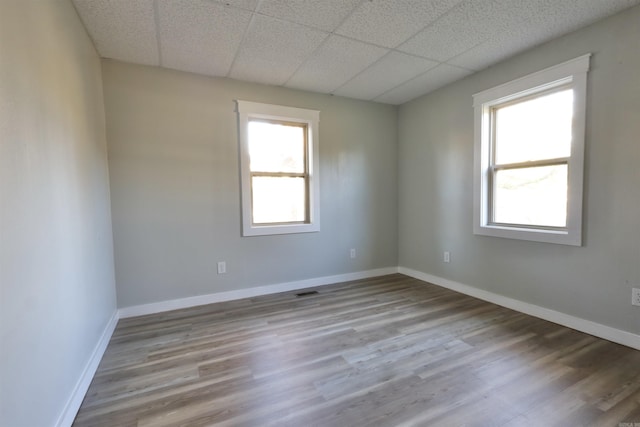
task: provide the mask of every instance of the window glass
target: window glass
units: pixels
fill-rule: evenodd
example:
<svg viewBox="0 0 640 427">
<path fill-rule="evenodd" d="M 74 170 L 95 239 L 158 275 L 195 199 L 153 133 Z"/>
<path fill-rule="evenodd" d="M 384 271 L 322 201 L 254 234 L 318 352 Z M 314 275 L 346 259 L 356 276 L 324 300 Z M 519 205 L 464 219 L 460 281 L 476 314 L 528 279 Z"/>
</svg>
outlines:
<svg viewBox="0 0 640 427">
<path fill-rule="evenodd" d="M 496 182 L 494 196 L 494 222 L 499 223 L 556 227 L 565 227 L 567 211 L 567 164 L 548 166 L 499 170 L 496 174 Z"/>
<path fill-rule="evenodd" d="M 306 220 L 306 190 L 305 179 L 296 177 L 265 177 L 259 176 L 253 178 L 252 186 L 253 210 L 253 223 L 258 224 L 280 223 L 293 222 L 302 222 Z"/>
<path fill-rule="evenodd" d="M 290 125 L 279 123 L 251 120 L 248 127 L 250 166 L 251 171 L 270 172 L 296 172 L 303 173 L 305 169 L 305 141 L 306 125 Z"/>
<path fill-rule="evenodd" d="M 567 157 L 570 155 L 573 108 L 573 90 L 566 89 L 532 97 L 532 98 L 501 106 L 494 107 L 495 113 L 495 164 L 501 164 Z"/>
</svg>

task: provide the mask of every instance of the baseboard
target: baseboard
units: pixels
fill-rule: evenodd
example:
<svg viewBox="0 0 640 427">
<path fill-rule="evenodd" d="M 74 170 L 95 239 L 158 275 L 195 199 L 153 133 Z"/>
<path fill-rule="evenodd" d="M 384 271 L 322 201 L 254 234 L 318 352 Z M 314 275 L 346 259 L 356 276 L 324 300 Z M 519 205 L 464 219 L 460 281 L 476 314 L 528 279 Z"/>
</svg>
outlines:
<svg viewBox="0 0 640 427">
<path fill-rule="evenodd" d="M 76 384 L 72 393 L 55 425 L 57 427 L 66 427 L 71 426 L 86 394 L 97 369 L 117 324 L 119 318 L 116 310 L 107 324 L 101 336 L 79 379 Z"/>
<path fill-rule="evenodd" d="M 398 272 L 405 275 L 468 295 L 545 320 L 549 321 L 623 345 L 640 350 L 640 335 L 614 328 L 543 307 L 507 297 L 468 285 L 415 270 L 404 267 L 398 267 Z"/>
<path fill-rule="evenodd" d="M 203 295 L 147 304 L 120 308 L 119 313 L 119 318 L 125 318 L 151 314 L 220 302 L 247 298 L 320 286 L 349 281 L 374 277 L 397 273 L 398 271 L 397 266 L 357 272 L 316 278 L 236 290 Z"/>
</svg>

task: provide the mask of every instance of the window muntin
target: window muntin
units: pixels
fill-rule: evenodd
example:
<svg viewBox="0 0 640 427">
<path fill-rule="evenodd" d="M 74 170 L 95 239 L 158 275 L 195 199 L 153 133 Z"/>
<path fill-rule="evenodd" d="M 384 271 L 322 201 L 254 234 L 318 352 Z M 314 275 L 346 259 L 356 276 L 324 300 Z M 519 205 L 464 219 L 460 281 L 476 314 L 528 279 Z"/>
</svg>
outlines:
<svg viewBox="0 0 640 427">
<path fill-rule="evenodd" d="M 236 101 L 238 109 L 242 200 L 242 236 L 269 235 L 319 231 L 319 207 L 317 198 L 319 193 L 318 164 L 318 133 L 319 111 L 243 101 Z"/>
<path fill-rule="evenodd" d="M 474 95 L 475 138 L 474 195 L 474 234 L 581 246 L 585 114 L 586 110 L 586 83 L 590 55 L 585 55 Z"/>
</svg>

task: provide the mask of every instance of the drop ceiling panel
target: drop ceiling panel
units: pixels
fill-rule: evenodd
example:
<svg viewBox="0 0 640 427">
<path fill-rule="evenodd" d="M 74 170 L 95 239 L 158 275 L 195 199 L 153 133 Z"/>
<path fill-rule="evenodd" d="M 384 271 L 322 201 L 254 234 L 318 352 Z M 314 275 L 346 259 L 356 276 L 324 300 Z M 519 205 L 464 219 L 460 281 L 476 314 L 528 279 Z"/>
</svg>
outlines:
<svg viewBox="0 0 640 427">
<path fill-rule="evenodd" d="M 514 55 L 531 41 L 524 42 L 518 38 L 512 39 L 507 39 L 497 38 L 487 40 L 456 57 L 448 61 L 449 64 L 477 71 L 485 68 L 504 59 Z"/>
<path fill-rule="evenodd" d="M 565 0 L 561 1 L 555 0 L 532 0 L 530 1 L 520 0 L 521 4 L 531 10 L 535 10 L 535 14 L 531 14 L 533 19 L 535 19 L 539 22 L 546 22 L 555 27 L 560 29 L 565 33 L 578 29 L 603 18 L 633 6 L 640 4 L 639 0 Z M 539 31 L 543 35 L 546 30 L 543 29 Z M 550 33 L 549 38 L 553 37 Z"/>
<path fill-rule="evenodd" d="M 327 31 L 333 31 L 351 12 L 361 0 L 325 0 L 321 1 L 281 0 L 263 0 L 257 10 L 260 13 L 270 16 L 306 25 Z"/>
<path fill-rule="evenodd" d="M 491 34 L 502 33 L 502 25 L 504 21 L 499 13 L 500 11 L 498 4 L 493 0 L 475 0 L 477 1 L 460 4 L 440 19 L 429 26 L 405 43 L 398 47 L 399 50 L 439 61 L 445 61 L 472 48 L 488 38 Z"/>
<path fill-rule="evenodd" d="M 589 16 L 595 16 L 611 14 L 624 9 L 629 3 L 625 0 L 612 0 L 605 2 L 601 1 L 567 0 L 559 4 L 553 4 L 546 0 L 530 0 L 519 6 L 517 13 L 514 9 L 509 14 L 510 18 L 503 23 L 500 32 L 496 32 L 473 48 L 447 61 L 451 64 L 475 70 L 480 70 L 525 50 L 565 34 L 569 31 L 578 29 L 589 22 Z"/>
<path fill-rule="evenodd" d="M 251 11 L 255 10 L 259 0 L 212 0 L 217 3 L 225 5 L 243 9 Z M 212 1 L 208 0 L 206 1 Z"/>
<path fill-rule="evenodd" d="M 640 0 L 72 0 L 100 56 L 124 61 L 164 67 L 216 76 L 225 76 L 246 81 L 286 86 L 396 104 L 415 98 L 452 81 L 570 32 L 628 8 L 640 4 Z"/>
<path fill-rule="evenodd" d="M 355 77 L 337 90 L 334 94 L 343 96 L 371 100 L 406 81 L 415 77 L 438 65 L 437 62 L 395 51 L 391 51 L 390 53 Z"/>
<path fill-rule="evenodd" d="M 445 64 L 441 64 L 412 80 L 410 80 L 403 84 L 376 98 L 375 101 L 398 105 L 409 101 L 419 96 L 423 93 L 428 93 L 471 74 L 472 71 L 457 67 Z"/>
<path fill-rule="evenodd" d="M 595 22 L 601 18 L 621 11 L 635 4 L 640 4 L 639 0 L 566 0 L 559 2 L 544 0 L 531 0 L 529 7 L 538 13 L 532 13 L 529 18 L 521 23 L 520 29 L 537 40 L 543 39 L 547 41 L 568 33 Z M 523 42 L 528 38 L 524 37 Z"/>
<path fill-rule="evenodd" d="M 340 34 L 386 47 L 395 47 L 435 20 L 449 9 L 462 0 L 435 0 L 431 1 L 419 0 L 411 0 L 375 1 L 367 0 L 362 2 L 336 32 Z"/>
<path fill-rule="evenodd" d="M 550 23 L 545 17 L 540 17 L 527 20 L 512 21 L 509 25 L 504 28 L 500 35 L 493 35 L 472 48 L 447 61 L 450 64 L 474 70 L 480 70 L 516 54 L 521 51 L 529 47 L 535 46 L 547 40 L 547 34 L 551 31 L 546 31 L 544 36 L 540 34 L 539 29 Z"/>
<path fill-rule="evenodd" d="M 123 1 L 85 0 L 74 0 L 74 4 L 98 51 L 101 56 L 140 64 L 153 65 L 159 65 L 159 59 L 155 28 L 153 4 L 152 0 Z"/>
<path fill-rule="evenodd" d="M 297 71 L 291 79 L 287 82 L 286 86 L 296 88 L 325 93 L 329 93 L 342 85 L 359 72 L 386 54 L 388 50 L 383 48 L 345 38 L 340 36 L 332 35 L 320 47 Z"/>
<path fill-rule="evenodd" d="M 253 18 L 233 65 L 229 76 L 236 79 L 275 85 L 283 85 L 300 66 L 318 47 L 323 40 L 327 37 L 328 33 L 290 22 L 256 14 Z"/>
<path fill-rule="evenodd" d="M 159 36 L 160 41 L 162 66 L 198 73 L 217 76 L 227 76 L 237 50 L 242 40 L 243 30 L 247 28 L 253 13 L 249 11 L 205 0 L 160 0 L 157 4 L 158 8 Z"/>
</svg>

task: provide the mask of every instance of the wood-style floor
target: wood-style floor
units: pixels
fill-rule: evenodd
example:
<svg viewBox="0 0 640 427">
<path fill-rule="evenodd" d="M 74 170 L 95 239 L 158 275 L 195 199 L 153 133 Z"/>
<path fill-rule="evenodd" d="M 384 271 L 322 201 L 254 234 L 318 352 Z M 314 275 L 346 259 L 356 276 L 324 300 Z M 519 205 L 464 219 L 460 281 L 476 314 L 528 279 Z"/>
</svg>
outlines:
<svg viewBox="0 0 640 427">
<path fill-rule="evenodd" d="M 318 294 L 299 297 L 293 292 L 209 305 L 120 321 L 76 419 L 74 426 L 342 426 L 613 426 L 640 423 L 640 351 L 628 348 L 398 274 L 316 288 Z"/>
</svg>

